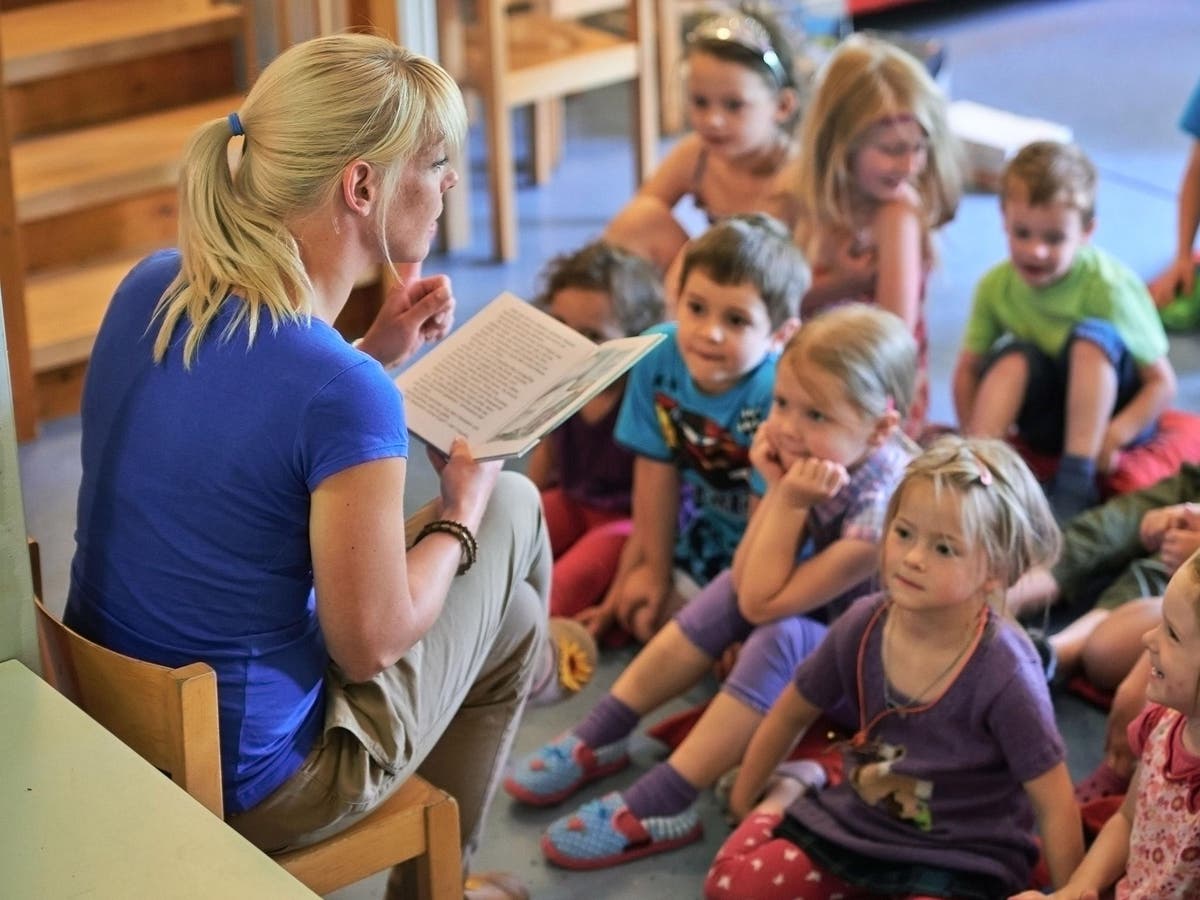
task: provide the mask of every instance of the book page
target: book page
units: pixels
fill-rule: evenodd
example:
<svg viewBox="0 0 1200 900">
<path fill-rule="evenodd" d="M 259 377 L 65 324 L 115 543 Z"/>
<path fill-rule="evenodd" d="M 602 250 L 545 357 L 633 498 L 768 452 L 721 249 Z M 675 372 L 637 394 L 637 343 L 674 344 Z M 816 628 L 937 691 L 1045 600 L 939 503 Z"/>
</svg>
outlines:
<svg viewBox="0 0 1200 900">
<path fill-rule="evenodd" d="M 590 356 L 597 346 L 545 313 L 508 292 L 498 296 L 395 380 L 405 396 L 409 429 L 445 453 L 456 435 L 463 434 L 473 448 L 546 391 L 546 384 L 557 384 L 568 370 Z"/>
<path fill-rule="evenodd" d="M 478 446 L 479 453 L 489 458 L 519 455 L 532 447 L 543 436 L 553 430 L 614 381 L 665 336 L 661 335 L 645 335 L 610 341 L 596 347 L 592 354 L 573 367 L 531 403 L 522 407 L 515 417 L 504 423 L 497 432 Z"/>
</svg>

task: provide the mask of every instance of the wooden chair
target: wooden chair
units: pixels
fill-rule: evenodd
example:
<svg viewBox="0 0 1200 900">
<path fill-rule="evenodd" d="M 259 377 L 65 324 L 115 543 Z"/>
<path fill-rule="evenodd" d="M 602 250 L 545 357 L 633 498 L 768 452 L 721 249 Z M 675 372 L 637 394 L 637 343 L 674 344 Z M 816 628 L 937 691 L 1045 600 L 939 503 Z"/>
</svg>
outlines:
<svg viewBox="0 0 1200 900">
<path fill-rule="evenodd" d="M 44 679 L 219 817 L 223 817 L 215 672 L 206 663 L 197 663 L 174 669 L 140 661 L 106 649 L 78 635 L 50 613 L 35 594 L 37 628 Z M 458 813 L 455 799 L 414 775 L 380 807 L 349 829 L 313 845 L 273 856 L 289 873 L 317 894 L 325 894 L 400 863 L 412 863 L 421 897 L 433 900 L 462 900 L 462 879 Z M 36 545 L 31 545 L 35 586 L 40 586 L 40 570 L 36 563 Z"/>
<path fill-rule="evenodd" d="M 657 144 L 657 80 L 654 64 L 652 0 L 624 0 L 626 30 L 623 36 L 585 23 L 581 19 L 552 16 L 542 0 L 533 0 L 511 10 L 509 0 L 473 0 L 474 14 L 464 17 L 459 0 L 437 4 L 442 63 L 465 86 L 481 96 L 486 133 L 492 225 L 495 255 L 502 260 L 514 259 L 518 252 L 511 110 L 533 104 L 541 124 L 533 132 L 541 137 L 535 152 L 535 169 L 542 178 L 548 170 L 545 161 L 558 144 L 548 101 L 628 80 L 633 85 L 632 120 L 637 184 L 652 172 Z M 599 4 L 611 9 L 614 0 Z"/>
</svg>

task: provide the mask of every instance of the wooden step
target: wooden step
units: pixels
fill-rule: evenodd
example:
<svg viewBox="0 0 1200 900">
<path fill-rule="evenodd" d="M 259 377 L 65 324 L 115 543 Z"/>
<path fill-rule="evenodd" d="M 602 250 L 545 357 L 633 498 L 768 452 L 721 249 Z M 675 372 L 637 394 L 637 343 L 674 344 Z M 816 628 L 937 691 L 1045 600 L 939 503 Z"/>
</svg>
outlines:
<svg viewBox="0 0 1200 900">
<path fill-rule="evenodd" d="M 13 147 L 12 158 L 18 222 L 26 223 L 174 185 L 177 181 L 182 150 L 197 126 L 209 119 L 221 117 L 240 108 L 241 97 L 231 96 L 167 111 L 21 142 Z"/>
<path fill-rule="evenodd" d="M 147 253 L 139 252 L 110 257 L 103 261 L 68 269 L 60 269 L 30 277 L 26 283 L 26 309 L 33 370 L 36 374 L 64 368 L 85 361 L 89 358 L 101 321 L 117 285 Z M 362 295 L 347 305 L 343 315 L 356 335 L 363 333 L 378 309 L 378 292 L 373 302 L 366 301 L 382 276 L 380 270 L 374 269 L 362 275 L 355 283 L 355 290 Z"/>
<path fill-rule="evenodd" d="M 12 85 L 172 50 L 239 37 L 244 33 L 243 9 L 240 4 L 202 0 L 69 0 L 15 9 L 0 16 L 0 44 L 4 58 L 4 83 Z"/>
<path fill-rule="evenodd" d="M 117 285 L 144 254 L 138 253 L 108 259 L 101 262 L 31 277 L 26 282 L 26 311 L 33 370 L 37 373 L 65 367 L 88 359 L 102 318 Z"/>
</svg>

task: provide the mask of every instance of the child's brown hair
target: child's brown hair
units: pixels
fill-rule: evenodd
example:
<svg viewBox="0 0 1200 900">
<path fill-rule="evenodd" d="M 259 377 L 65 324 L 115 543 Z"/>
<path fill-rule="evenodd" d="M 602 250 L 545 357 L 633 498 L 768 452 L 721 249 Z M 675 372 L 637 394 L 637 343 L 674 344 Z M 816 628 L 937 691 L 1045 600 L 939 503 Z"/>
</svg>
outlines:
<svg viewBox="0 0 1200 900">
<path fill-rule="evenodd" d="M 1002 175 L 1000 197 L 1002 206 L 1010 197 L 1017 183 L 1024 187 L 1028 204 L 1035 207 L 1060 202 L 1080 212 L 1084 229 L 1090 228 L 1094 220 L 1097 174 L 1093 163 L 1078 145 L 1052 141 L 1036 141 L 1024 146 L 1007 164 Z"/>
<path fill-rule="evenodd" d="M 771 326 L 774 330 L 799 314 L 800 301 L 811 283 L 811 272 L 803 254 L 794 244 L 786 227 L 774 217 L 761 213 L 733 215 L 720 221 L 688 244 L 680 271 L 678 287 L 681 293 L 691 272 L 700 268 L 716 283 L 722 285 L 752 284 L 766 306 Z"/>
<path fill-rule="evenodd" d="M 604 241 L 596 240 L 573 252 L 556 256 L 547 263 L 540 276 L 540 289 L 533 303 L 540 308 L 547 308 L 557 292 L 571 288 L 604 292 L 609 296 L 615 318 L 626 336 L 636 335 L 662 320 L 665 314 L 664 298 L 661 280 L 651 264 L 644 259 Z"/>
</svg>

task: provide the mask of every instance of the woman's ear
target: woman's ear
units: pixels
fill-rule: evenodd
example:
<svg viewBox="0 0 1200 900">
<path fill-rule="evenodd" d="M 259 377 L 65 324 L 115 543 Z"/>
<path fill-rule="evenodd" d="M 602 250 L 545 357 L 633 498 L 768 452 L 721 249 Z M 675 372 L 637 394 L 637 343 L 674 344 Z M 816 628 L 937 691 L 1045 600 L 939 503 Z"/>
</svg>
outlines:
<svg viewBox="0 0 1200 900">
<path fill-rule="evenodd" d="M 362 160 L 354 160 L 343 169 L 340 185 L 342 198 L 348 209 L 354 213 L 366 217 L 371 215 L 378 188 L 378 180 L 374 167 Z"/>
</svg>

